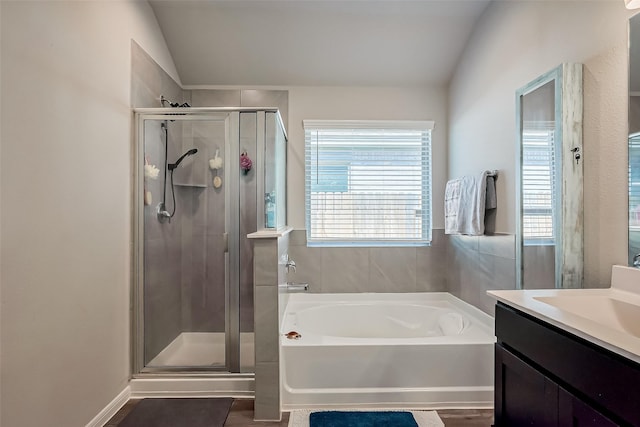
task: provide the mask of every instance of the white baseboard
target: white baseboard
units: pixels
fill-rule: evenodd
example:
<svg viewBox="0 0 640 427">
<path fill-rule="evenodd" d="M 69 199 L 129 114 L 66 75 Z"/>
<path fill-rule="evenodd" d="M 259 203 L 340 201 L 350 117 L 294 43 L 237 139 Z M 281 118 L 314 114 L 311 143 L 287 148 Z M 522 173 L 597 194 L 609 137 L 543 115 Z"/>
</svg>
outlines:
<svg viewBox="0 0 640 427">
<path fill-rule="evenodd" d="M 254 380 L 253 375 L 237 378 L 168 378 L 132 379 L 124 389 L 84 427 L 103 427 L 127 402 L 131 398 L 174 398 L 219 397 L 254 398 Z"/>
<path fill-rule="evenodd" d="M 131 391 L 130 386 L 126 386 L 124 390 L 121 392 L 86 425 L 86 427 L 102 427 L 126 404 L 129 399 L 131 395 Z"/>
<path fill-rule="evenodd" d="M 135 378 L 130 381 L 131 398 L 208 398 L 219 397 L 250 398 L 254 398 L 254 384 L 256 380 L 251 376 L 236 378 L 143 378 Z"/>
</svg>

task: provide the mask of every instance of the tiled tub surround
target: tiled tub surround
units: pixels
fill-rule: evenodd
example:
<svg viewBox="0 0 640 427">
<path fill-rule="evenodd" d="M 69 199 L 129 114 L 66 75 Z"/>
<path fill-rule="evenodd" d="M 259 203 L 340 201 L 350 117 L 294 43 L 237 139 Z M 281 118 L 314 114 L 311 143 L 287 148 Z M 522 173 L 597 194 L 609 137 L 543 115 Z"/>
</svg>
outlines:
<svg viewBox="0 0 640 427">
<path fill-rule="evenodd" d="M 515 289 L 515 236 L 507 234 L 495 234 L 478 236 L 447 235 L 446 276 L 446 290 L 456 296 L 489 314 L 493 315 L 494 311 L 495 301 L 486 294 L 486 290 Z"/>
<path fill-rule="evenodd" d="M 515 285 L 515 239 L 513 235 L 501 234 L 473 236 L 445 235 L 443 229 L 434 229 L 432 244 L 428 247 L 353 248 L 333 247 L 306 247 L 305 230 L 295 230 L 291 232 L 289 255 L 297 264 L 296 272 L 288 275 L 290 281 L 309 283 L 309 292 L 321 293 L 392 292 L 448 292 L 492 315 L 494 308 L 493 299 L 486 295 L 486 289 L 513 289 Z"/>
<path fill-rule="evenodd" d="M 289 281 L 309 283 L 309 292 L 320 293 L 395 292 L 446 291 L 446 241 L 442 230 L 433 230 L 433 239 L 431 247 L 374 247 L 370 248 L 324 247 L 306 247 L 306 232 L 302 230 L 293 230 L 291 234 L 289 255 L 297 264 L 296 272 L 289 273 L 288 277 Z"/>
<path fill-rule="evenodd" d="M 254 281 L 255 333 L 255 420 L 270 421 L 277 421 L 281 419 L 280 395 L 280 348 L 279 344 L 280 306 L 281 297 L 279 284 L 286 282 L 286 273 L 283 261 L 289 249 L 290 233 L 279 235 L 266 238 L 251 238 L 254 250 Z"/>
</svg>

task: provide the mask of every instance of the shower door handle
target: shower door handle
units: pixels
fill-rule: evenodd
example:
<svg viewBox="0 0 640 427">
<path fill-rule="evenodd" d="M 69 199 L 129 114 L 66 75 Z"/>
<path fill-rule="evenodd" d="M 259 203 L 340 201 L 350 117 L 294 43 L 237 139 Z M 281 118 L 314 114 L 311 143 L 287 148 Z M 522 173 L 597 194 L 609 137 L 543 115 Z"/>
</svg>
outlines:
<svg viewBox="0 0 640 427">
<path fill-rule="evenodd" d="M 228 233 L 224 232 L 226 233 L 223 233 L 223 243 L 224 253 L 228 253 L 229 252 L 228 241 Z"/>
</svg>

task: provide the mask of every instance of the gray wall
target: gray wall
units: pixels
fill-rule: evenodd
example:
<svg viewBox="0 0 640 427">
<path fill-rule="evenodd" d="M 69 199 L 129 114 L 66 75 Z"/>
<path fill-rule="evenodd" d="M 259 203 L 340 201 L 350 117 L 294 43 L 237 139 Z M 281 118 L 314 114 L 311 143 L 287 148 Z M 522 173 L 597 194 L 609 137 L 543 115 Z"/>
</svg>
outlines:
<svg viewBox="0 0 640 427">
<path fill-rule="evenodd" d="M 490 3 L 475 27 L 451 81 L 449 92 L 449 178 L 476 173 L 484 169 L 500 169 L 500 179 L 496 180 L 498 203 L 496 218 L 496 232 L 515 233 L 515 90 L 566 61 L 584 64 L 583 78 L 584 98 L 584 173 L 585 287 L 609 286 L 612 264 L 627 264 L 627 110 L 628 88 L 627 32 L 629 16 L 637 12 L 626 10 L 623 1 L 568 2 L 564 1 L 524 1 L 520 2 L 499 1 Z"/>
<path fill-rule="evenodd" d="M 130 374 L 130 317 L 132 177 L 131 40 L 136 40 L 169 72 L 177 73 L 149 3 L 136 1 L 98 2 L 43 2 L 0 1 L 2 122 L 1 146 L 1 254 L 2 276 L 0 413 L 0 425 L 16 427 L 47 426 L 84 426 L 127 387 Z"/>
<path fill-rule="evenodd" d="M 513 235 L 461 236 L 444 234 L 443 229 L 434 229 L 432 246 L 412 248 L 352 248 L 306 247 L 305 230 L 295 230 L 291 233 L 289 255 L 297 264 L 297 272 L 288 274 L 288 280 L 309 283 L 311 292 L 326 293 L 389 292 L 449 292 L 492 315 L 496 301 L 485 294 L 488 289 L 513 289 L 515 282 L 515 239 Z"/>
<path fill-rule="evenodd" d="M 306 247 L 305 230 L 295 230 L 291 232 L 289 255 L 297 264 L 296 272 L 289 273 L 287 278 L 291 281 L 309 283 L 311 292 L 328 293 L 355 292 L 407 292 L 446 291 L 446 257 L 447 253 L 445 237 L 442 230 L 433 230 L 432 247 L 362 248 L 319 247 Z"/>
</svg>

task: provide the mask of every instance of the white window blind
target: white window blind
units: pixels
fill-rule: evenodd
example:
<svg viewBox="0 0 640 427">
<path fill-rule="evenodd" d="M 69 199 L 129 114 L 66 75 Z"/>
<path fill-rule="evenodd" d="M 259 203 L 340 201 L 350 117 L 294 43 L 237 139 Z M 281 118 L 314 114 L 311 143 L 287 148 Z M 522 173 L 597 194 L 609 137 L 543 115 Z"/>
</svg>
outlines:
<svg viewBox="0 0 640 427">
<path fill-rule="evenodd" d="M 640 229 L 640 134 L 634 134 L 629 137 L 629 228 L 636 230 Z"/>
<path fill-rule="evenodd" d="M 553 244 L 555 239 L 554 230 L 554 219 L 556 192 L 556 166 L 554 141 L 555 125 L 553 121 L 549 122 L 536 121 L 523 123 L 522 147 L 522 183 L 523 235 L 525 243 L 530 245 L 543 244 Z"/>
<path fill-rule="evenodd" d="M 428 244 L 431 239 L 431 131 L 434 122 L 392 121 L 327 121 L 305 120 L 305 177 L 307 241 L 309 245 L 413 245 Z"/>
</svg>

